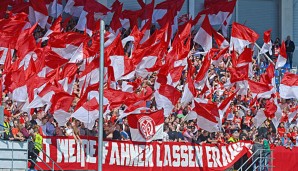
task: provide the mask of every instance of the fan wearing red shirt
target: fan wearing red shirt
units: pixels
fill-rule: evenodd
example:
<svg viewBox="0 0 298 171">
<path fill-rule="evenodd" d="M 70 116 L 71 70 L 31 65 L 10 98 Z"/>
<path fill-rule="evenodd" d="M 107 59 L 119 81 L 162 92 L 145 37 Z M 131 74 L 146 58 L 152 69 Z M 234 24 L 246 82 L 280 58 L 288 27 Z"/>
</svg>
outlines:
<svg viewBox="0 0 298 171">
<path fill-rule="evenodd" d="M 283 136 L 286 131 L 284 127 L 284 123 L 282 121 L 277 129 L 278 133 L 280 136 L 281 138 Z"/>
</svg>

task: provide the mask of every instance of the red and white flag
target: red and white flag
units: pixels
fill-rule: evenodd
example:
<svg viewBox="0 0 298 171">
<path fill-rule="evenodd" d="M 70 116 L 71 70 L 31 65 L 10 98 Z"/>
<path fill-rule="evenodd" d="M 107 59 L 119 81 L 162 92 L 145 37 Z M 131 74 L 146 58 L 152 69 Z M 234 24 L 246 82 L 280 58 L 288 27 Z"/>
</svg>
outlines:
<svg viewBox="0 0 298 171">
<path fill-rule="evenodd" d="M 256 116 L 253 118 L 253 123 L 256 128 L 260 127 L 264 122 L 267 118 L 265 114 L 263 109 L 259 109 L 257 112 Z"/>
<path fill-rule="evenodd" d="M 45 28 L 49 16 L 48 15 L 48 11 L 45 3 L 44 0 L 30 0 L 29 3 L 30 3 L 29 10 L 29 20 L 32 26 L 33 25 L 36 23 L 38 23 L 39 24 L 41 28 Z"/>
<path fill-rule="evenodd" d="M 248 80 L 248 73 L 249 65 L 248 64 L 238 67 L 232 67 L 228 68 L 228 69 L 230 73 L 230 82 L 233 83 L 241 81 Z"/>
<path fill-rule="evenodd" d="M 260 82 L 263 83 L 270 85 L 275 86 L 275 74 L 274 76 L 275 69 L 273 64 L 271 63 L 270 63 L 266 70 L 266 72 L 261 75 L 261 77 Z"/>
<path fill-rule="evenodd" d="M 224 114 L 230 106 L 230 104 L 236 95 L 238 91 L 237 91 L 233 93 L 229 96 L 230 97 L 225 98 L 218 106 L 220 114 L 221 119 L 222 119 Z"/>
<path fill-rule="evenodd" d="M 83 10 L 85 1 L 81 0 L 68 0 L 64 8 L 64 12 L 69 14 L 75 17 L 80 17 L 81 14 Z"/>
<path fill-rule="evenodd" d="M 76 24 L 75 28 L 81 31 L 85 31 L 90 35 L 92 35 L 92 31 L 96 28 L 94 28 L 95 23 L 99 18 L 102 19 L 105 17 L 110 10 L 106 7 L 100 3 L 95 0 L 86 0 L 84 6 L 82 13 L 81 12 L 77 25 Z M 98 18 L 96 21 L 95 17 L 95 13 L 98 17 L 96 18 Z"/>
<path fill-rule="evenodd" d="M 160 85 L 159 89 L 156 91 L 155 91 L 154 95 L 156 102 L 158 110 L 159 109 L 164 109 L 164 113 L 165 117 L 168 117 L 171 113 L 174 107 L 178 101 L 181 96 L 181 93 L 176 89 L 172 86 L 166 84 L 164 85 Z"/>
<path fill-rule="evenodd" d="M 225 48 L 230 46 L 228 41 L 224 38 L 225 37 L 216 31 L 217 30 L 212 29 L 212 31 L 214 39 L 218 46 L 218 48 L 222 49 L 226 49 Z"/>
<path fill-rule="evenodd" d="M 267 99 L 264 111 L 264 113 L 267 118 L 271 118 L 274 125 L 277 130 L 277 128 L 280 122 L 280 120 L 282 116 L 282 111 L 278 103 L 277 102 L 277 98 L 272 98 L 268 100 Z"/>
<path fill-rule="evenodd" d="M 288 121 L 290 124 L 295 117 L 296 117 L 298 110 L 298 106 L 295 107 L 290 109 L 290 114 L 288 116 Z"/>
<path fill-rule="evenodd" d="M 244 47 L 245 47 L 256 42 L 259 37 L 259 36 L 256 32 L 249 28 L 241 24 L 234 22 L 232 26 L 232 30 L 230 44 L 230 50 L 236 49 L 235 50 L 239 53 L 243 51 Z"/>
<path fill-rule="evenodd" d="M 121 79 L 124 76 L 132 72 L 133 72 L 135 67 L 133 66 L 132 62 L 128 57 L 124 56 L 110 56 L 111 64 L 110 66 L 112 66 L 114 74 L 115 81 L 117 81 Z"/>
<path fill-rule="evenodd" d="M 220 118 L 219 111 L 219 110 L 216 103 L 202 103 L 194 101 L 194 106 L 193 110 L 197 115 L 197 125 L 201 128 L 207 131 L 212 132 L 217 132 L 220 130 L 219 123 Z"/>
<path fill-rule="evenodd" d="M 69 120 L 71 117 L 71 113 L 65 111 L 61 109 L 57 110 L 56 110 L 53 115 L 55 119 L 58 123 L 58 126 L 66 126 L 66 124 Z"/>
<path fill-rule="evenodd" d="M 128 122 L 130 129 L 132 141 L 145 142 L 150 142 L 154 140 L 163 139 L 163 135 L 164 117 L 163 110 L 159 110 L 154 112 L 148 113 L 135 114 L 131 114 L 127 116 Z"/>
<path fill-rule="evenodd" d="M 182 95 L 181 102 L 182 106 L 185 106 L 190 102 L 196 97 L 196 91 L 194 86 L 194 82 L 193 79 L 192 79 L 190 74 L 189 73 L 187 77 L 187 82 L 184 87 L 184 90 Z M 190 71 L 188 72 L 190 73 Z"/>
<path fill-rule="evenodd" d="M 287 61 L 287 57 L 286 50 L 285 42 L 283 41 L 281 45 L 280 52 L 280 53 L 276 62 L 275 67 L 276 69 L 284 66 L 285 65 Z"/>
<path fill-rule="evenodd" d="M 210 18 L 206 17 L 205 18 L 201 26 L 201 27 L 195 36 L 193 40 L 195 42 L 201 45 L 205 52 L 209 51 L 212 47 L 212 28 L 210 24 L 209 19 Z"/>
<path fill-rule="evenodd" d="M 73 117 L 79 120 L 84 123 L 85 126 L 90 130 L 92 130 L 95 123 L 96 119 L 98 119 L 99 115 L 99 105 L 95 97 L 85 103 L 70 116 Z"/>
<path fill-rule="evenodd" d="M 279 89 L 280 97 L 285 99 L 296 98 L 297 100 L 298 96 L 298 77 L 297 75 L 292 73 L 286 72 L 283 77 L 281 81 Z"/>
<path fill-rule="evenodd" d="M 86 56 L 84 52 L 85 47 L 84 45 L 89 36 L 81 34 L 80 33 L 72 32 L 68 32 L 66 33 L 52 33 L 49 38 L 48 43 L 49 46 L 51 46 L 51 49 L 62 57 L 66 59 L 72 59 L 74 63 L 75 62 L 79 62 L 74 60 L 78 59 L 82 59 Z"/>
<path fill-rule="evenodd" d="M 267 84 L 262 83 L 253 81 L 252 80 L 248 80 L 248 84 L 253 97 L 257 96 L 257 98 L 267 98 L 267 99 L 271 97 L 271 96 L 274 92 L 274 87 Z"/>
<path fill-rule="evenodd" d="M 266 31 L 265 30 L 263 39 L 264 43 L 260 51 L 260 54 L 264 54 L 268 52 L 269 52 L 270 55 L 272 55 L 272 49 L 271 34 L 271 29 Z"/>
</svg>

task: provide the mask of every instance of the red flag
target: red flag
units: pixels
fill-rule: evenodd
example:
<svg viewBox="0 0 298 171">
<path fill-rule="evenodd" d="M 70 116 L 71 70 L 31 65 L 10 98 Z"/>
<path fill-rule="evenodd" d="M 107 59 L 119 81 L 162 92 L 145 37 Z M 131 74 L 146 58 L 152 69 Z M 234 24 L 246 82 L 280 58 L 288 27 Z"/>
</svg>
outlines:
<svg viewBox="0 0 298 171">
<path fill-rule="evenodd" d="M 259 37 L 259 36 L 256 32 L 249 28 L 241 24 L 234 22 L 232 26 L 232 30 L 230 43 L 230 47 L 231 49 L 234 45 L 236 51 L 241 52 L 243 48 L 250 44 L 255 43 Z"/>
<path fill-rule="evenodd" d="M 194 110 L 195 110 L 197 114 L 215 123 L 217 122 L 216 117 L 219 117 L 219 113 L 218 108 L 216 103 L 210 103 L 212 104 L 208 103 L 209 104 L 203 103 L 199 103 L 195 101 L 193 102 L 195 102 L 195 106 Z"/>
<path fill-rule="evenodd" d="M 282 67 L 286 64 L 287 60 L 286 47 L 284 40 L 281 45 L 280 52 L 280 53 L 276 62 L 275 68 L 277 69 L 278 68 Z"/>
<path fill-rule="evenodd" d="M 74 99 L 74 96 L 68 94 L 68 93 L 62 91 L 60 92 L 59 92 L 54 95 L 53 96 L 51 100 L 52 104 L 50 111 L 52 113 L 53 113 L 57 110 L 61 109 L 65 111 L 68 111 L 69 110 Z"/>
</svg>

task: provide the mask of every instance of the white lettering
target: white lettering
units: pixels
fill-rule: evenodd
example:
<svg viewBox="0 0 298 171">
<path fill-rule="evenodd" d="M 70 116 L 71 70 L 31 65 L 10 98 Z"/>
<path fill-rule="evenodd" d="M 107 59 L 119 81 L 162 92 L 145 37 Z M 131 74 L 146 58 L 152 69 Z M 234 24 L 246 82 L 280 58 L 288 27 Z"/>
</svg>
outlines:
<svg viewBox="0 0 298 171">
<path fill-rule="evenodd" d="M 196 167 L 203 167 L 202 157 L 203 155 L 202 150 L 202 146 L 195 146 L 196 161 Z"/>
<path fill-rule="evenodd" d="M 180 155 L 179 150 L 180 152 L 180 146 L 178 145 L 173 145 L 173 157 L 174 159 L 175 157 L 175 161 L 173 158 L 173 165 L 175 167 L 180 167 Z"/>
<path fill-rule="evenodd" d="M 163 166 L 172 166 L 171 157 L 171 153 L 169 145 L 164 145 L 165 152 L 164 157 L 164 162 Z"/>
<path fill-rule="evenodd" d="M 222 167 L 222 165 L 220 161 L 220 152 L 218 148 L 216 147 L 214 147 L 212 148 L 213 154 L 214 167 L 219 167 L 217 166 Z"/>
<path fill-rule="evenodd" d="M 213 162 L 211 161 L 210 161 L 212 157 L 210 153 L 212 150 L 210 146 L 206 146 L 206 154 L 208 167 L 211 168 L 213 166 Z"/>
<path fill-rule="evenodd" d="M 51 139 L 45 139 L 44 138 L 43 143 L 45 143 L 46 147 L 45 149 L 47 150 L 45 150 L 47 155 L 50 156 L 50 144 L 52 144 Z M 49 157 L 46 157 L 46 162 L 48 163 L 50 161 Z"/>
<path fill-rule="evenodd" d="M 74 163 L 76 160 L 76 156 L 74 156 L 75 150 L 73 146 L 77 144 L 74 143 L 76 143 L 74 139 L 69 139 L 69 163 Z"/>
<path fill-rule="evenodd" d="M 129 148 L 129 144 L 125 143 L 121 143 L 121 165 L 124 166 L 124 165 L 129 166 L 130 161 Z"/>
<path fill-rule="evenodd" d="M 180 146 L 181 154 L 181 166 L 183 167 L 187 167 L 188 165 L 188 152 L 187 154 L 188 147 L 186 145 L 182 145 Z"/>
<path fill-rule="evenodd" d="M 95 151 L 96 141 L 92 140 L 90 140 L 89 143 L 89 155 L 87 157 L 87 161 L 91 163 L 96 163 L 96 157 L 94 157 L 95 153 Z"/>
<path fill-rule="evenodd" d="M 130 158 L 131 156 L 130 162 L 130 166 L 137 166 L 138 164 L 138 152 L 139 154 L 138 149 L 138 145 L 136 145 L 130 144 Z"/>
<path fill-rule="evenodd" d="M 162 167 L 161 154 L 160 153 L 161 149 L 160 151 L 160 146 L 158 145 L 156 145 L 156 150 L 157 148 L 156 152 L 157 158 L 155 159 L 157 159 L 156 163 L 157 167 Z"/>
<path fill-rule="evenodd" d="M 146 153 L 145 158 L 145 167 L 149 167 L 147 166 L 152 167 L 154 166 L 153 161 L 153 147 L 154 146 L 150 145 L 146 147 L 146 150 L 145 155 Z"/>
<path fill-rule="evenodd" d="M 144 161 L 144 157 L 145 153 L 144 155 L 145 152 L 144 145 L 139 145 L 139 149 L 138 162 L 138 166 L 144 166 L 145 162 Z"/>
<path fill-rule="evenodd" d="M 113 165 L 115 164 L 118 165 L 122 164 L 120 162 L 120 157 L 119 153 L 118 146 L 117 142 L 112 142 L 112 148 L 110 158 L 110 163 L 108 164 Z"/>
<path fill-rule="evenodd" d="M 108 149 L 109 143 L 105 141 L 103 143 L 103 158 L 102 161 L 104 165 L 105 163 L 108 152 Z"/>
<path fill-rule="evenodd" d="M 84 156 L 84 161 L 82 158 L 82 162 L 84 162 L 85 164 L 86 160 L 85 157 L 89 155 L 89 140 L 83 139 L 82 142 L 82 151 L 83 155 L 81 156 Z"/>
<path fill-rule="evenodd" d="M 230 151 L 231 157 L 230 155 L 231 160 L 234 160 L 235 158 L 235 153 L 233 147 L 233 145 L 229 145 L 228 148 L 229 153 Z"/>
<path fill-rule="evenodd" d="M 189 162 L 189 167 L 194 167 L 195 165 L 195 163 L 193 159 L 194 157 L 194 152 L 193 154 L 194 150 L 194 147 L 192 146 L 188 146 L 188 150 Z"/>
<path fill-rule="evenodd" d="M 227 166 L 229 162 L 230 164 L 231 162 L 230 156 L 227 150 L 227 147 L 225 146 L 223 146 L 221 147 L 222 155 L 223 166 Z"/>
<path fill-rule="evenodd" d="M 69 158 L 68 151 L 68 139 L 57 139 L 57 163 L 61 163 L 62 162 L 62 158 L 64 155 L 64 162 L 66 162 L 67 163 Z"/>
<path fill-rule="evenodd" d="M 81 156 L 80 152 L 81 154 L 81 144 L 79 143 L 75 144 L 77 145 L 77 149 L 76 147 L 77 152 L 76 157 L 77 155 L 77 162 L 80 162 L 81 158 L 80 156 Z"/>
</svg>

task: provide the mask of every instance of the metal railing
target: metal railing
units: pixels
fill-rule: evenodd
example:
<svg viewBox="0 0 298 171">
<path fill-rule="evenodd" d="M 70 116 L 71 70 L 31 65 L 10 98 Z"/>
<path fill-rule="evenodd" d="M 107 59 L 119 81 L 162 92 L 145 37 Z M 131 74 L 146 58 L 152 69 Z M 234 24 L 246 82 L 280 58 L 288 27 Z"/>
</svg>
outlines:
<svg viewBox="0 0 298 171">
<path fill-rule="evenodd" d="M 47 164 L 42 158 L 40 158 L 38 154 L 36 154 L 33 150 L 33 154 L 36 155 L 39 160 L 43 163 L 44 163 L 44 164 L 48 169 L 49 167 L 49 170 L 53 171 L 55 170 L 55 166 L 61 171 L 63 171 L 63 169 L 59 166 L 57 162 L 56 162 L 48 155 L 46 153 L 42 148 L 40 152 L 44 154 L 42 155 L 45 155 L 49 160 L 50 158 L 50 160 L 52 167 Z M 33 143 L 34 143 L 32 140 L 28 140 L 28 144 L 29 142 L 30 141 Z M 38 167 L 40 168 L 39 165 Z M 36 164 L 35 162 L 34 164 Z"/>
<path fill-rule="evenodd" d="M 5 143 L 5 148 L 0 147 L 0 151 L 5 152 L 1 154 L 3 154 L 6 152 L 10 152 L 6 157 L 3 155 L 0 156 L 0 162 L 8 162 L 12 165 L 8 168 L 12 171 L 16 169 L 22 169 L 27 170 L 28 168 L 28 162 L 34 163 L 35 165 L 38 169 L 39 170 L 43 171 L 43 170 L 39 163 L 35 161 L 28 157 L 29 153 L 29 144 L 30 142 L 34 144 L 33 140 L 29 140 L 22 142 L 18 141 L 2 140 L 0 138 L 0 140 L 4 145 Z M 44 150 L 39 151 L 50 160 L 50 165 L 46 162 L 37 154 L 33 151 L 32 154 L 37 156 L 38 159 L 46 166 L 46 170 L 50 170 L 52 171 L 56 170 L 54 169 L 63 171 L 63 170 L 49 155 L 48 156 Z M 18 147 L 23 146 L 23 148 L 14 148 L 16 147 L 15 143 L 21 144 Z M 20 163 L 17 167 L 16 164 L 18 162 Z M 3 167 L 2 169 L 7 169 L 7 167 Z M 16 157 L 15 154 L 20 154 Z M 22 164 L 20 164 L 21 161 Z M 1 165 L 0 168 L 1 170 Z"/>
<path fill-rule="evenodd" d="M 267 171 L 271 170 L 272 171 L 274 167 L 273 164 L 273 159 L 274 161 L 273 154 L 273 150 L 269 150 L 270 152 L 269 151 L 268 153 L 268 149 L 259 149 L 253 153 L 242 165 L 238 170 L 239 171 L 247 171 L 251 169 L 253 166 L 253 170 L 256 171 L 261 171 L 265 170 Z M 249 163 L 250 162 L 252 163 Z M 251 165 L 248 165 L 249 164 Z"/>
<path fill-rule="evenodd" d="M 28 147 L 27 142 L 12 141 L 4 140 L 0 139 L 2 145 L 5 145 L 1 147 L 0 146 L 0 151 L 2 151 L 2 154 L 6 154 L 5 155 L 1 155 L 0 160 L 1 165 L 0 168 L 2 167 L 2 169 L 9 169 L 13 171 L 13 170 L 18 169 L 27 169 L 28 153 Z M 10 164 L 10 168 L 9 166 Z"/>
</svg>

